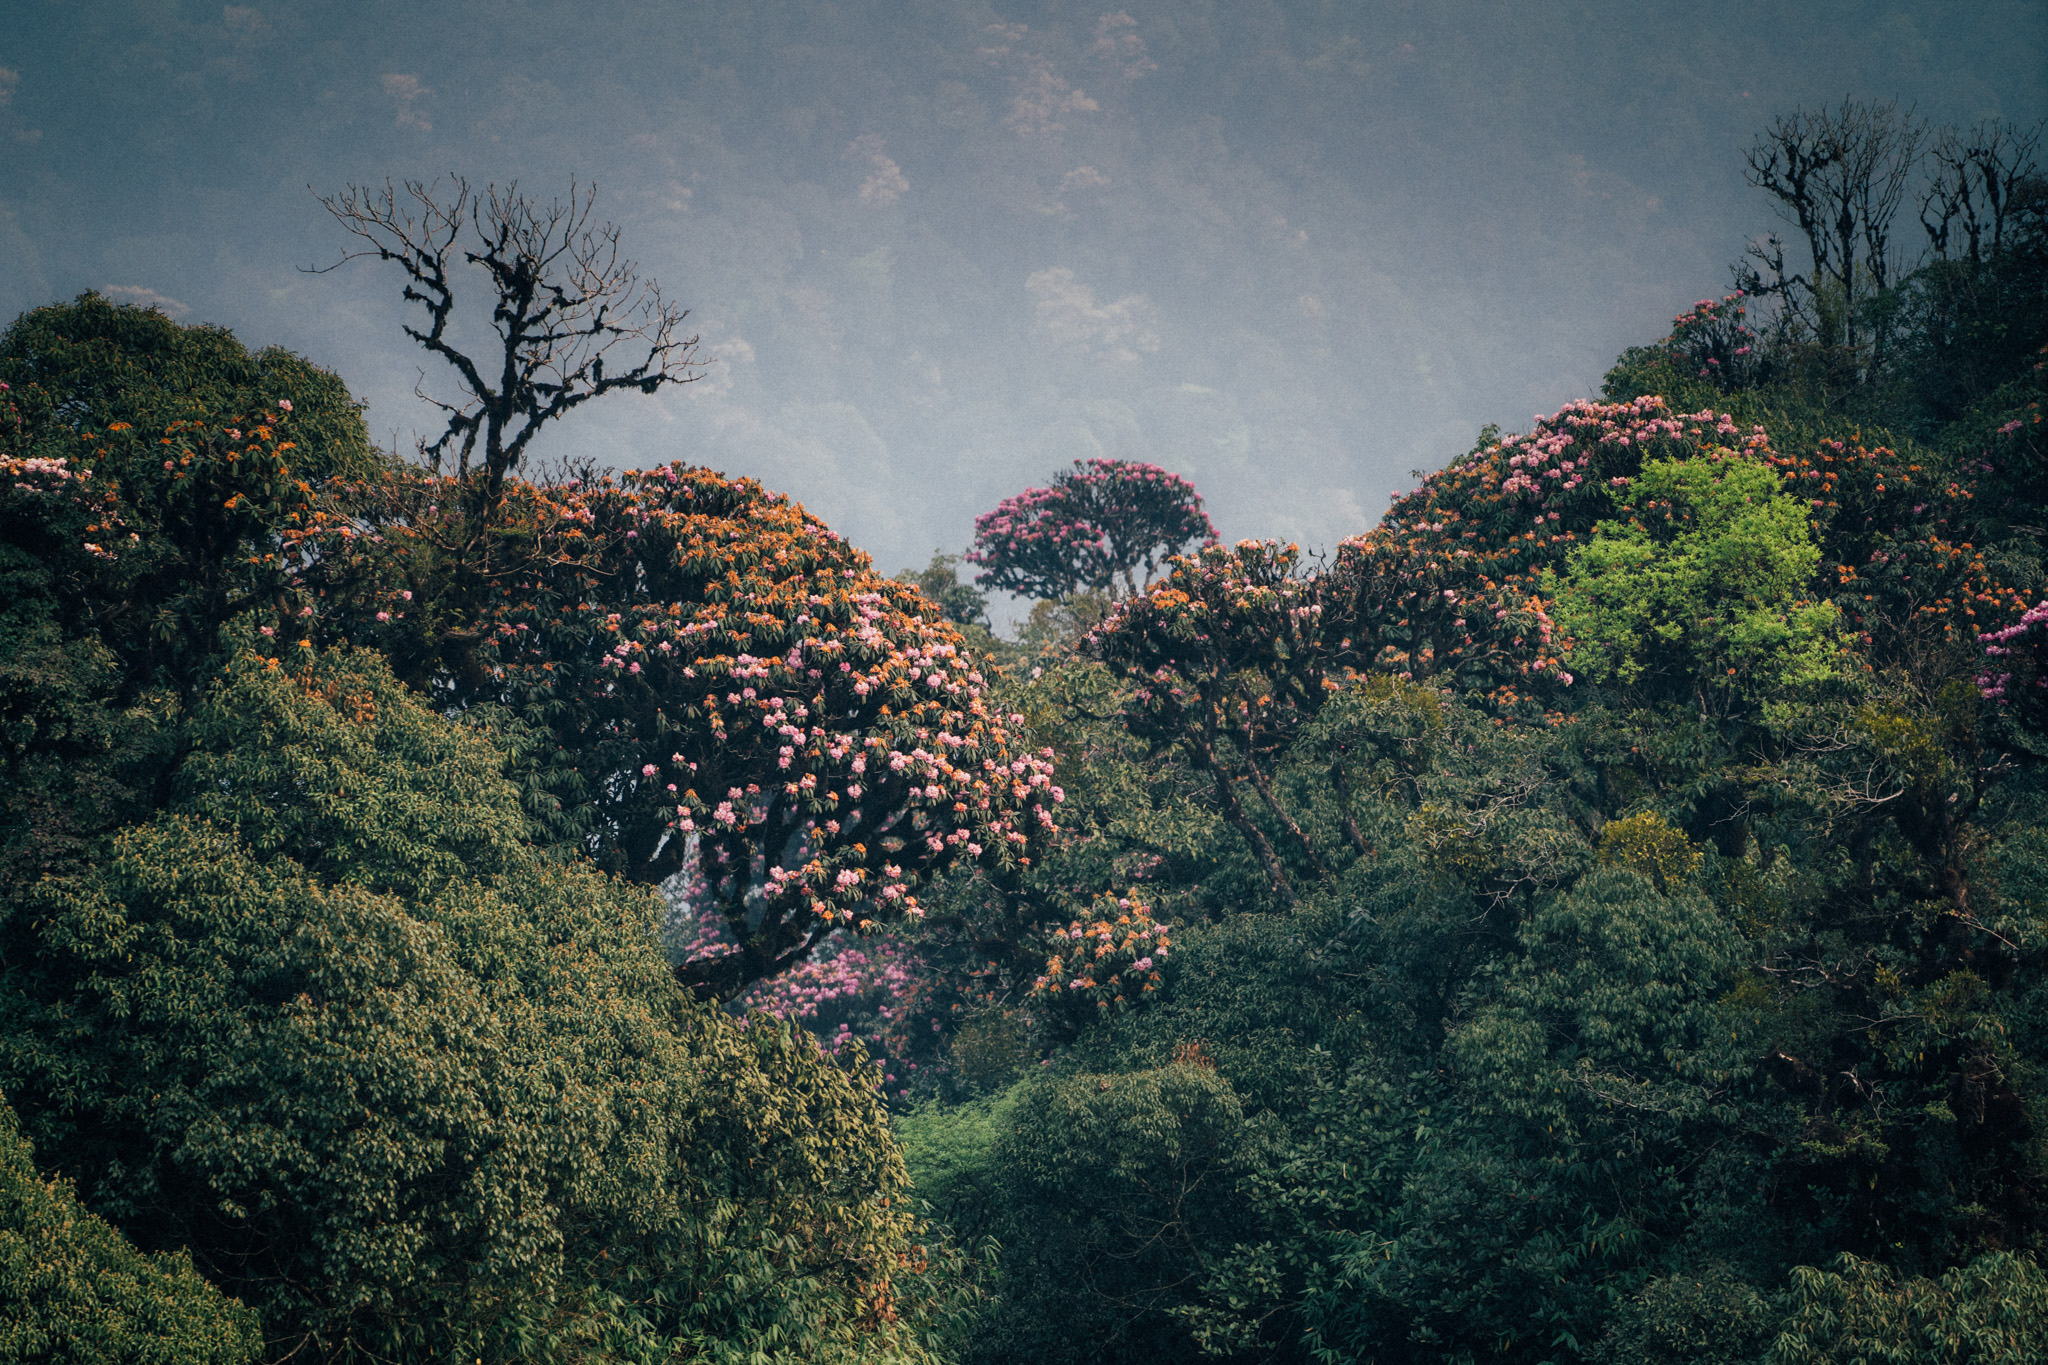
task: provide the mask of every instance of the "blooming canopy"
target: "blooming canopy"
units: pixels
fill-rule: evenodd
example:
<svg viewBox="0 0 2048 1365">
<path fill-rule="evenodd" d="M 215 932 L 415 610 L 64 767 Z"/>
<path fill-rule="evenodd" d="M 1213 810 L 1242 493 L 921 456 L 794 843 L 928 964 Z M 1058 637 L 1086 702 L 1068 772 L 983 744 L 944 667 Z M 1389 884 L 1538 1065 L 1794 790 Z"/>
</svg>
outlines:
<svg viewBox="0 0 2048 1365">
<path fill-rule="evenodd" d="M 1191 483 L 1151 463 L 1090 458 L 1055 476 L 1051 487 L 1028 489 L 976 518 L 976 539 L 966 558 L 982 568 L 977 584 L 1040 599 L 1058 599 L 1083 589 L 1129 596 L 1140 590 L 1139 569 L 1147 584 L 1170 557 L 1198 544 L 1214 544 L 1218 538 Z"/>
<path fill-rule="evenodd" d="M 913 588 L 878 575 L 867 557 L 798 506 L 750 481 L 676 463 L 612 477 L 507 482 L 504 500 L 482 532 L 451 480 L 406 471 L 338 500 L 291 540 L 305 567 L 298 587 L 329 625 L 385 652 L 417 687 L 437 688 L 458 705 L 510 711 L 535 735 L 528 802 L 604 867 L 635 880 L 697 888 L 696 912 L 722 918 L 731 942 L 678 969 L 691 986 L 722 998 L 797 964 L 837 928 L 863 929 L 919 914 L 916 887 L 959 859 L 1004 866 L 1031 859 L 1061 797 L 1046 756 L 1025 750 L 1018 720 L 991 707 L 983 675 L 955 629 Z"/>
</svg>

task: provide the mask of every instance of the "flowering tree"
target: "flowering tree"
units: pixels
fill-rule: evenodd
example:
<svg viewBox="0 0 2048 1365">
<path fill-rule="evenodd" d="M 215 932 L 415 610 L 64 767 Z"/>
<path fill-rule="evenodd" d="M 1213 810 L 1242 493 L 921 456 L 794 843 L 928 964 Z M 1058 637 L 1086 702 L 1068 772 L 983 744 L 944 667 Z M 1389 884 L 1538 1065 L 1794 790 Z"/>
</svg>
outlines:
<svg viewBox="0 0 2048 1365">
<path fill-rule="evenodd" d="M 1031 994 L 1040 1007 L 1088 1006 L 1083 1015 L 1105 1012 L 1157 991 L 1162 983 L 1161 968 L 1171 953 L 1170 927 L 1155 920 L 1151 906 L 1130 896 L 1098 896 L 1089 916 L 1050 930 L 1045 972 L 1034 981 Z"/>
<path fill-rule="evenodd" d="M 1710 381 L 1724 392 L 1753 387 L 1769 378 L 1768 348 L 1748 320 L 1748 295 L 1740 289 L 1717 300 L 1703 299 L 1673 320 L 1673 332 L 1659 344 L 1680 374 Z"/>
<path fill-rule="evenodd" d="M 328 506 L 288 540 L 305 568 L 294 585 L 311 617 L 280 622 L 282 632 L 343 635 L 381 649 L 416 687 L 435 689 L 457 706 L 502 708 L 539 736 L 529 759 L 528 798 L 536 816 L 615 873 L 650 884 L 679 878 L 697 913 L 718 920 L 727 936 L 678 968 L 691 987 L 721 999 L 797 965 L 838 928 L 864 930 L 921 913 L 915 891 L 927 877 L 961 859 L 1019 866 L 1053 828 L 1051 808 L 1061 798 L 1045 756 L 1024 751 L 1017 719 L 990 708 L 974 658 L 915 589 L 877 574 L 866 557 L 796 505 L 752 482 L 674 463 L 653 470 L 540 484 L 512 478 L 486 531 L 458 504 L 459 481 L 408 471 Z"/>
<path fill-rule="evenodd" d="M 1874 668 L 1901 672 L 1929 696 L 1948 681 L 1974 673 L 1978 636 L 2014 621 L 2029 605 L 1979 540 L 1983 509 L 1976 505 L 1993 467 L 1981 460 L 1954 470 L 1925 465 L 1886 447 L 1827 438 L 1802 453 L 1770 457 L 1786 491 L 1804 506 L 1821 553 L 1817 589 L 1835 605 Z"/>
<path fill-rule="evenodd" d="M 1058 599 L 1085 589 L 1131 597 L 1140 590 L 1139 569 L 1148 585 L 1165 560 L 1195 544 L 1215 544 L 1216 534 L 1191 483 L 1153 464 L 1090 458 L 1057 475 L 1050 487 L 1029 489 L 977 518 L 975 543 L 965 558 L 982 568 L 977 584 L 1038 599 Z"/>
<path fill-rule="evenodd" d="M 1550 617 L 1544 573 L 1559 571 L 1601 523 L 1615 516 L 1647 462 L 1690 459 L 1775 461 L 1768 435 L 1760 425 L 1742 426 L 1724 412 L 1676 412 L 1662 397 L 1646 396 L 1619 403 L 1579 402 L 1538 420 L 1530 432 L 1483 441 L 1472 453 L 1430 476 L 1418 490 L 1398 496 L 1379 528 L 1341 546 L 1337 570 L 1354 592 L 1349 610 L 1360 638 L 1375 647 L 1374 667 L 1487 695 L 1497 707 L 1534 694 L 1529 686 L 1569 686 L 1574 679 L 1563 663 L 1567 648 Z"/>
<path fill-rule="evenodd" d="M 274 530 L 331 477 L 365 478 L 385 462 L 371 447 L 357 407 L 338 378 L 277 347 L 253 353 L 222 328 L 179 325 L 155 310 L 118 305 L 90 292 L 69 303 L 30 310 L 0 332 L 0 452 L 43 473 L 7 480 L 6 539 L 28 554 L 0 568 L 0 599 L 19 610 L 40 599 L 39 613 L 65 639 L 95 638 L 121 666 L 116 687 L 125 699 L 163 682 L 187 689 L 216 667 L 220 626 L 237 611 L 274 598 L 281 577 Z"/>
<path fill-rule="evenodd" d="M 1298 546 L 1248 541 L 1179 559 L 1151 591 L 1120 603 L 1090 641 L 1097 654 L 1135 687 L 1123 708 L 1126 727 L 1159 748 L 1175 744 L 1210 782 L 1217 809 L 1248 841 L 1278 896 L 1290 904 L 1296 896 L 1284 859 L 1246 802 L 1262 803 L 1273 815 L 1311 868 L 1323 872 L 1322 860 L 1278 798 L 1273 782 L 1274 765 L 1300 724 L 1320 708 L 1342 662 L 1320 600 L 1321 583 L 1301 573 Z"/>
<path fill-rule="evenodd" d="M 1215 808 L 1245 838 L 1282 902 L 1294 901 L 1296 875 L 1330 879 L 1342 858 L 1370 851 L 1349 815 L 1354 764 L 1378 761 L 1320 720 L 1335 699 L 1363 717 L 1387 699 L 1368 694 L 1391 683 L 1421 690 L 1402 707 L 1445 689 L 1481 699 L 1502 718 L 1522 714 L 1573 683 L 1545 596 L 1543 573 L 1561 567 L 1653 457 L 1713 451 L 1723 458 L 1755 458 L 1769 451 L 1762 429 L 1743 430 L 1722 413 L 1674 414 L 1660 397 L 1619 404 L 1575 403 L 1523 434 L 1491 440 L 1396 500 L 1378 528 L 1342 543 L 1327 565 L 1310 571 L 1295 547 L 1253 541 L 1177 559 L 1152 590 L 1121 603 L 1091 639 L 1095 652 L 1132 686 L 1124 724 L 1156 746 L 1174 746 L 1210 781 Z M 1348 848 L 1317 846 L 1277 777 L 1279 767 L 1313 734 L 1319 780 L 1335 798 Z"/>
<path fill-rule="evenodd" d="M 2008 707 L 2017 699 L 2023 712 L 2034 718 L 2044 709 L 2043 693 L 2048 690 L 2048 599 L 2023 612 L 2018 621 L 1999 630 L 1986 632 L 1980 637 L 1987 660 L 1987 671 L 1975 679 L 1984 698 Z"/>
</svg>

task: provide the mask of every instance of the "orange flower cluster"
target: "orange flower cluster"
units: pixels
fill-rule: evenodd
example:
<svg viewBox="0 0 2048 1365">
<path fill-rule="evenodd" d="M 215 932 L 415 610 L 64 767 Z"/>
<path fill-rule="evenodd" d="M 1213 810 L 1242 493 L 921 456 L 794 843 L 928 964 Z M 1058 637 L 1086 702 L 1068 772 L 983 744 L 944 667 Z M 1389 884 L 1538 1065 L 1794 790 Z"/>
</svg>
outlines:
<svg viewBox="0 0 2048 1365">
<path fill-rule="evenodd" d="M 1099 1012 L 1122 1006 L 1156 990 L 1162 981 L 1160 968 L 1172 951 L 1168 927 L 1155 921 L 1149 907 L 1131 898 L 1098 897 L 1093 919 L 1078 919 L 1050 933 L 1046 971 L 1035 980 L 1031 995 L 1048 1004 L 1060 999 L 1091 1002 Z"/>
<path fill-rule="evenodd" d="M 1978 636 L 2014 621 L 2029 608 L 2029 599 L 2001 579 L 1994 564 L 1971 538 L 1976 491 L 1967 479 L 1937 474 L 1885 447 L 1830 439 L 1808 454 L 1771 458 L 1788 493 L 1806 503 L 1823 555 L 1822 588 L 1857 630 L 1874 663 L 1884 667 L 1937 649 L 1960 655 L 1973 653 Z"/>
<path fill-rule="evenodd" d="M 702 891 L 692 911 L 722 920 L 730 939 L 681 971 L 692 984 L 723 997 L 799 962 L 836 927 L 866 928 L 920 913 L 915 888 L 959 859 L 1025 866 L 1055 828 L 1051 810 L 1062 798 L 1047 754 L 1025 749 L 1020 720 L 991 707 L 981 671 L 959 636 L 915 590 L 877 574 L 868 558 L 795 504 L 746 480 L 676 463 L 640 472 L 546 484 L 513 480 L 483 529 L 454 481 L 406 473 L 332 499 L 290 548 L 306 566 L 299 584 L 339 631 L 384 650 L 416 684 L 443 687 L 456 704 L 504 706 L 554 737 L 568 784 L 591 818 L 577 833 L 606 866 L 646 883 L 678 877 Z"/>
<path fill-rule="evenodd" d="M 98 631 L 133 680 L 169 678 L 181 685 L 195 685 L 211 672 L 222 625 L 253 606 L 273 610 L 287 577 L 275 528 L 301 522 L 315 501 L 314 489 L 291 466 L 297 447 L 285 434 L 289 410 L 214 421 L 181 421 L 149 433 L 119 421 L 100 431 L 73 432 L 53 422 L 46 397 L 32 386 L 0 396 L 0 514 L 9 536 L 53 571 L 81 624 Z M 59 427 L 68 456 L 37 455 L 36 444 Z M 16 397 L 41 412 L 24 421 Z"/>
</svg>

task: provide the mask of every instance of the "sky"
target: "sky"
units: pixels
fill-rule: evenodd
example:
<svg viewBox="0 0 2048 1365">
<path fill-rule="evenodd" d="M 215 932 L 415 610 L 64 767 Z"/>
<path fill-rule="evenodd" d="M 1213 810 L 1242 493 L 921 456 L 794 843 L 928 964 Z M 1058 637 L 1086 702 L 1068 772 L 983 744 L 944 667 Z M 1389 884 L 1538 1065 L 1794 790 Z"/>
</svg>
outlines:
<svg viewBox="0 0 2048 1365">
<path fill-rule="evenodd" d="M 407 449 L 434 421 L 413 385 L 447 392 L 442 371 L 399 332 L 408 315 L 392 268 L 362 261 L 326 273 L 348 241 L 315 198 L 354 185 L 460 175 L 548 199 L 592 183 L 629 256 L 687 308 L 707 365 L 696 383 L 589 404 L 539 439 L 535 454 L 636 467 L 676 458 L 759 479 L 802 502 L 892 571 L 968 545 L 975 515 L 1081 457 L 1149 459 L 1193 479 L 1225 538 L 1274 537 L 1322 547 L 1374 525 L 1392 494 L 1466 450 L 1489 422 L 1511 430 L 1596 390 L 1622 348 L 1655 340 L 1692 300 L 1722 293 L 1747 240 L 1778 225 L 1769 200 L 1742 182 L 1742 154 L 1773 116 L 1846 98 L 1899 100 L 1935 124 L 2048 116 L 2048 4 L 2035 0 L 1936 3 L 1360 0 L 1034 0 L 823 0 L 202 4 L 165 0 L 10 0 L 0 34 L 0 319 L 92 289 L 297 351 L 345 378 L 379 440 Z"/>
</svg>

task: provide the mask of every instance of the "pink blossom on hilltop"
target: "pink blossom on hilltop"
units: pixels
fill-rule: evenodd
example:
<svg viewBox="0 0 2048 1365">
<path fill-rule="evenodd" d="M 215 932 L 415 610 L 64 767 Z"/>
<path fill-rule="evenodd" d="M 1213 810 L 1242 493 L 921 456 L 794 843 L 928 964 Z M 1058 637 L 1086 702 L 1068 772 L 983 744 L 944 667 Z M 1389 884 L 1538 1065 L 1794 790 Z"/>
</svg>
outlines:
<svg viewBox="0 0 2048 1365">
<path fill-rule="evenodd" d="M 1766 378 L 1767 357 L 1759 348 L 1757 335 L 1747 322 L 1748 296 L 1740 290 L 1717 300 L 1701 300 L 1674 319 L 1673 332 L 1658 345 L 1681 375 L 1710 380 L 1724 392 L 1752 386 Z"/>
<path fill-rule="evenodd" d="M 1089 459 L 1055 476 L 1051 487 L 1027 489 L 976 519 L 976 540 L 965 559 L 982 567 L 977 584 L 1041 599 L 1060 598 L 1085 588 L 1130 596 L 1140 590 L 1139 569 L 1148 584 L 1165 561 L 1192 546 L 1217 543 L 1216 532 L 1190 482 L 1158 466 L 1142 462 Z"/>
<path fill-rule="evenodd" d="M 996 778 L 983 765 L 1015 759 L 1022 724 L 993 712 L 969 644 L 910 587 L 875 573 L 872 563 L 786 497 L 707 470 L 675 465 L 577 481 L 508 483 L 503 521 L 518 549 L 481 606 L 480 695 L 580 736 L 572 753 L 606 824 L 634 846 L 625 874 L 656 885 L 682 874 L 685 859 L 710 873 L 696 903 L 742 940 L 742 952 L 684 959 L 682 977 L 701 994 L 725 1000 L 757 979 L 800 966 L 832 930 L 921 916 L 915 890 L 962 859 L 980 858 L 992 866 L 1027 866 L 1054 831 L 1049 761 L 1027 757 L 1023 779 Z M 419 553 L 458 511 L 450 480 L 408 472 L 353 495 L 375 500 L 386 548 L 367 547 L 343 512 L 331 513 L 291 544 L 313 590 L 374 594 L 362 619 L 383 608 L 400 622 Z"/>
</svg>

